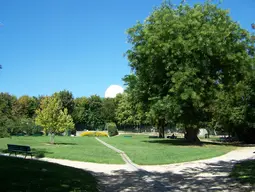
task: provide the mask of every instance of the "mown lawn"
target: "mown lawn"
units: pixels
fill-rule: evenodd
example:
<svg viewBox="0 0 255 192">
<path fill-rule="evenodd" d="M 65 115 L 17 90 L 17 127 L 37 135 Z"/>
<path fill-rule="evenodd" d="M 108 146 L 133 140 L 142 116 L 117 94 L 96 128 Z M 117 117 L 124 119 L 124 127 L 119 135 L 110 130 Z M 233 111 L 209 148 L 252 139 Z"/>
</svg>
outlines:
<svg viewBox="0 0 255 192">
<path fill-rule="evenodd" d="M 0 191 L 17 191 L 21 192 L 34 191 L 40 192 L 41 191 L 59 191 L 63 192 L 76 191 L 90 191 L 94 192 L 98 191 L 98 184 L 96 179 L 89 173 L 83 170 L 78 169 L 51 163 L 25 159 L 10 157 L 0 156 L 0 168 L 1 172 L 0 177 L 1 183 L 0 187 Z"/>
<path fill-rule="evenodd" d="M 172 139 L 167 139 L 149 138 L 149 136 L 136 135 L 132 135 L 132 137 L 126 137 L 123 135 L 118 136 L 110 138 L 101 138 L 106 142 L 112 145 L 125 152 L 130 158 L 134 163 L 142 165 L 168 164 L 173 163 L 185 162 L 190 161 L 210 158 L 222 155 L 236 148 L 232 146 L 207 144 L 197 145 L 192 145 L 186 142 L 182 139 L 170 140 Z"/>
<path fill-rule="evenodd" d="M 230 175 L 231 177 L 236 179 L 242 183 L 248 183 L 254 185 L 255 185 L 255 160 L 248 160 L 236 164 L 232 170 L 231 174 Z"/>
<path fill-rule="evenodd" d="M 90 162 L 103 163 L 116 164 L 120 164 L 124 163 L 119 154 L 106 147 L 100 143 L 93 137 L 60 137 L 62 136 L 55 137 L 56 145 L 49 144 L 49 137 L 45 136 L 39 136 L 35 137 L 29 136 L 19 136 L 21 137 L 3 138 L 0 139 L 0 151 L 6 152 L 7 148 L 7 144 L 12 144 L 29 145 L 38 157 L 48 157 L 53 158 L 74 160 Z"/>
</svg>

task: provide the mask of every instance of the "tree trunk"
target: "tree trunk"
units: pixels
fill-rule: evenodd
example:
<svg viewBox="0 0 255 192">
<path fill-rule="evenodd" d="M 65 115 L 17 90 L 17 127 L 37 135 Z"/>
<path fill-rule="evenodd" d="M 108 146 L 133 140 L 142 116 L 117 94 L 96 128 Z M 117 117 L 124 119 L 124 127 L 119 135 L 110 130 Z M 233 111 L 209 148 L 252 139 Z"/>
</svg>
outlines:
<svg viewBox="0 0 255 192">
<path fill-rule="evenodd" d="M 50 143 L 53 144 L 54 144 L 55 133 L 54 135 L 54 133 L 50 133 Z"/>
<path fill-rule="evenodd" d="M 164 120 L 160 120 L 159 123 L 158 127 L 159 125 L 159 130 L 158 128 L 159 132 L 159 138 L 165 138 L 164 131 L 165 124 Z"/>
<path fill-rule="evenodd" d="M 197 138 L 198 130 L 199 129 L 195 129 L 190 127 L 189 128 L 185 128 L 186 132 L 185 135 L 185 139 L 190 142 L 199 142 L 200 141 L 198 137 Z"/>
</svg>

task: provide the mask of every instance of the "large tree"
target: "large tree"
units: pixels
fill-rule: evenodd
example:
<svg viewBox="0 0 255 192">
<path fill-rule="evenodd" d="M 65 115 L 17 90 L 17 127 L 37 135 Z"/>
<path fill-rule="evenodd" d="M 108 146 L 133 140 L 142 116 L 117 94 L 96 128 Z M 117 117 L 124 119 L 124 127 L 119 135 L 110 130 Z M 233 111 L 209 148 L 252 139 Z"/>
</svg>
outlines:
<svg viewBox="0 0 255 192">
<path fill-rule="evenodd" d="M 39 107 L 38 103 L 38 99 L 36 97 L 32 97 L 25 95 L 20 97 L 19 97 L 17 101 L 14 104 L 12 110 L 13 108 L 13 113 L 15 116 L 31 118 L 34 118 L 35 116 L 36 109 Z"/>
<path fill-rule="evenodd" d="M 72 115 L 74 122 L 77 126 L 80 125 L 85 125 L 83 126 L 87 127 L 88 121 L 88 115 L 89 101 L 87 97 L 79 97 L 74 100 L 74 110 L 72 114 Z"/>
<path fill-rule="evenodd" d="M 184 125 L 186 133 L 185 137 L 190 141 L 198 141 L 197 135 L 198 127 L 202 126 L 212 118 L 212 112 L 209 110 L 211 105 L 216 98 L 217 92 L 222 90 L 227 92 L 244 79 L 244 77 L 252 62 L 254 55 L 254 45 L 248 32 L 240 27 L 238 23 L 232 20 L 227 11 L 222 9 L 208 2 L 201 4 L 196 4 L 192 7 L 184 3 L 175 7 L 167 3 L 163 3 L 160 7 L 156 8 L 150 16 L 142 23 L 138 23 L 127 31 L 128 35 L 128 40 L 132 47 L 127 53 L 129 63 L 137 80 L 133 89 L 134 93 L 138 95 L 141 102 L 145 103 L 151 107 L 154 106 L 155 115 L 158 116 L 158 123 L 161 127 L 160 131 L 164 132 L 164 124 L 169 121 Z M 162 110 L 169 114 L 162 117 Z M 170 110 L 159 109 L 160 105 Z"/>
<path fill-rule="evenodd" d="M 64 131 L 68 131 L 73 129 L 74 127 L 73 119 L 72 118 L 68 113 L 67 109 L 62 110 L 62 107 L 61 102 L 58 97 L 54 96 L 50 96 L 52 97 L 45 97 L 41 102 L 40 110 L 39 108 L 37 111 L 36 124 L 44 128 L 45 133 L 49 133 L 51 137 L 51 143 L 54 143 L 54 138 L 55 134 L 59 133 L 63 133 Z"/>
<path fill-rule="evenodd" d="M 105 124 L 102 113 L 102 99 L 97 95 L 93 95 L 88 98 L 88 107 L 87 111 L 88 119 L 88 125 L 90 129 L 103 129 Z"/>
<path fill-rule="evenodd" d="M 72 113 L 74 109 L 74 100 L 72 92 L 71 92 L 67 90 L 63 90 L 63 91 L 58 92 L 53 95 L 57 96 L 59 98 L 62 108 L 62 110 L 66 108 L 68 110 L 68 114 L 72 114 Z"/>
<path fill-rule="evenodd" d="M 116 123 L 116 118 L 115 113 L 117 106 L 115 99 L 116 98 L 104 98 L 102 102 L 102 117 L 105 122 L 106 123 L 108 123 L 112 122 Z"/>
</svg>

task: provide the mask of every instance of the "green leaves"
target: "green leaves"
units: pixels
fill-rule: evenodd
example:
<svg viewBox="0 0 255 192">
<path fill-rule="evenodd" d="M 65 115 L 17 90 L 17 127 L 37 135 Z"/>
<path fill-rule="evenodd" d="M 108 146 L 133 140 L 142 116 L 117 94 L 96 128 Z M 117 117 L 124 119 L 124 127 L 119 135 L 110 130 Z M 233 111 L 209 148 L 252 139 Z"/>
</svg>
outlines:
<svg viewBox="0 0 255 192">
<path fill-rule="evenodd" d="M 68 130 L 72 130 L 74 127 L 73 119 L 72 118 L 68 113 L 67 109 L 61 110 L 62 106 L 60 101 L 58 97 L 56 96 L 52 96 L 50 97 L 45 97 L 41 102 L 41 107 L 36 112 L 37 116 L 35 120 L 36 124 L 42 127 L 46 133 L 61 133 Z"/>
<path fill-rule="evenodd" d="M 128 86 L 128 92 L 137 104 L 140 102 L 146 105 L 150 110 L 155 119 L 166 118 L 171 118 L 171 120 L 189 127 L 196 127 L 202 122 L 209 121 L 212 116 L 212 105 L 218 102 L 224 119 L 226 116 L 224 110 L 227 110 L 226 114 L 230 114 L 232 109 L 236 112 L 226 118 L 238 121 L 243 121 L 244 108 L 238 105 L 232 107 L 232 101 L 226 107 L 218 101 L 217 94 L 223 92 L 224 98 L 221 102 L 227 99 L 225 93 L 229 95 L 236 93 L 230 90 L 236 90 L 235 87 L 238 83 L 244 80 L 254 60 L 251 56 L 255 54 L 254 45 L 251 40 L 249 32 L 241 28 L 239 24 L 232 20 L 227 10 L 223 10 L 216 5 L 208 2 L 202 4 L 197 4 L 192 7 L 184 3 L 174 7 L 170 4 L 165 3 L 161 6 L 155 9 L 152 14 L 148 16 L 144 23 L 139 23 L 127 31 L 132 48 L 126 52 L 129 62 L 133 70 L 132 79 L 128 76 L 124 79 Z"/>
</svg>

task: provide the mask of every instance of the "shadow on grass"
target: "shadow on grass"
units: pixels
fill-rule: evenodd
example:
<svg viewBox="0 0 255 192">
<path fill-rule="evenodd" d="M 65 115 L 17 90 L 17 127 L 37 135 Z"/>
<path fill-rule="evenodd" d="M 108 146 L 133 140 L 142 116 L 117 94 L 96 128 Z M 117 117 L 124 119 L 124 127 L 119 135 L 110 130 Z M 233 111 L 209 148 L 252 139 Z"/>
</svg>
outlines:
<svg viewBox="0 0 255 192">
<path fill-rule="evenodd" d="M 225 146 L 229 146 L 246 147 L 254 147 L 255 145 L 239 143 L 237 142 L 223 142 L 207 141 L 203 141 L 205 140 L 198 142 L 192 143 L 183 138 L 171 139 L 165 139 L 153 138 L 152 141 L 150 137 L 149 136 L 149 140 L 144 140 L 141 142 L 151 143 L 155 143 L 169 145 L 186 146 L 197 146 L 210 145 Z"/>
<path fill-rule="evenodd" d="M 48 151 L 45 149 L 41 149 L 31 148 L 31 151 L 33 155 L 33 157 L 40 158 L 46 157 L 44 156 L 47 154 L 53 154 L 53 153 Z M 0 149 L 0 153 L 9 153 L 8 150 L 9 149 Z M 19 155 L 24 155 L 24 153 L 16 153 Z M 15 156 L 14 152 L 13 154 L 12 152 L 11 156 Z M 31 155 L 27 155 L 28 157 Z"/>
<path fill-rule="evenodd" d="M 216 163 L 207 163 L 203 166 L 197 166 L 192 168 L 187 166 L 182 168 L 178 171 L 150 172 L 140 169 L 134 172 L 130 172 L 123 170 L 114 171 L 115 174 L 109 175 L 102 173 L 97 174 L 102 186 L 102 191 L 106 192 L 119 191 L 139 191 L 143 192 L 148 191 L 152 192 L 187 191 L 199 191 L 203 192 L 220 191 L 234 191 L 238 192 L 243 191 L 251 191 L 254 186 L 248 185 L 243 185 L 228 176 L 231 171 L 233 164 L 237 162 L 234 161 L 230 162 L 221 161 Z M 175 170 L 176 168 L 172 169 Z"/>
<path fill-rule="evenodd" d="M 196 146 L 202 146 L 203 144 L 203 142 L 193 143 L 191 143 L 186 140 L 181 138 L 173 139 L 159 139 L 153 138 L 153 140 L 144 140 L 141 142 L 151 143 L 155 143 L 169 145 L 187 146 L 195 145 Z"/>
<path fill-rule="evenodd" d="M 69 143 L 61 142 L 57 142 L 53 145 L 77 145 L 77 143 Z"/>
<path fill-rule="evenodd" d="M 247 160 L 236 164 L 233 169 L 230 175 L 233 178 L 237 179 L 239 182 L 244 183 L 255 184 L 255 159 L 253 160 Z"/>
<path fill-rule="evenodd" d="M 52 146 L 63 145 L 67 145 L 65 146 L 72 145 L 79 145 L 76 143 L 70 143 L 60 142 L 56 142 L 53 144 L 49 142 L 43 143 L 46 145 Z"/>
<path fill-rule="evenodd" d="M 1 185 L 0 186 L 0 191 L 38 191 L 38 192 L 45 191 L 59 191 L 63 192 L 72 191 L 90 191 L 95 192 L 99 191 L 98 184 L 96 178 L 90 173 L 83 170 L 60 165 L 52 163 L 35 160 L 26 159 L 10 157 L 0 156 L 0 171 L 5 174 L 0 174 Z"/>
<path fill-rule="evenodd" d="M 46 154 L 53 154 L 53 152 L 50 152 L 45 149 L 40 149 L 32 148 L 31 150 L 33 154 L 34 157 L 38 158 L 42 158 L 46 156 Z"/>
</svg>

